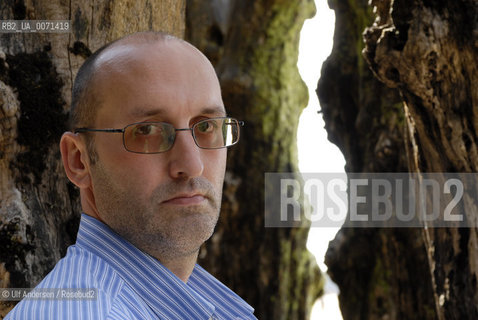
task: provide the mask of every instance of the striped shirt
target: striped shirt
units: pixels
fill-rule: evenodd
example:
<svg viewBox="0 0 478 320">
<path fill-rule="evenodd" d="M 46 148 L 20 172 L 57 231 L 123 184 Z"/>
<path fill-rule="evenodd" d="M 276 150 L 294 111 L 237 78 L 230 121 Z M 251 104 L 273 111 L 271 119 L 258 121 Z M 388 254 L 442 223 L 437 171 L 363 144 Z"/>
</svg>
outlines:
<svg viewBox="0 0 478 320">
<path fill-rule="evenodd" d="M 93 217 L 83 214 L 81 218 L 76 244 L 68 248 L 67 254 L 36 288 L 96 289 L 95 299 L 68 299 L 64 298 L 40 299 L 24 298 L 4 319 L 27 319 L 31 320 L 42 319 L 136 319 L 140 320 L 151 319 L 257 319 L 253 314 L 254 309 L 232 291 L 198 265 L 196 265 L 187 283 L 183 282 L 157 260 L 137 248 L 114 232 L 110 228 Z"/>
</svg>

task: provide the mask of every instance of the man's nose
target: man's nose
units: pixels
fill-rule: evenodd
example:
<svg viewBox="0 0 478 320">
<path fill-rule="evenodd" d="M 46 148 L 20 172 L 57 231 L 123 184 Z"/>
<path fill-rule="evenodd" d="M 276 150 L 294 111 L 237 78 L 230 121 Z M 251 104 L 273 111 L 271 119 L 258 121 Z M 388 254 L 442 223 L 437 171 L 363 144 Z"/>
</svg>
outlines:
<svg viewBox="0 0 478 320">
<path fill-rule="evenodd" d="M 172 178 L 191 178 L 201 176 L 203 172 L 204 168 L 203 160 L 201 156 L 201 149 L 196 144 L 193 138 L 190 130 L 177 130 L 175 141 L 172 147 L 169 151 L 170 155 L 169 171 Z"/>
</svg>

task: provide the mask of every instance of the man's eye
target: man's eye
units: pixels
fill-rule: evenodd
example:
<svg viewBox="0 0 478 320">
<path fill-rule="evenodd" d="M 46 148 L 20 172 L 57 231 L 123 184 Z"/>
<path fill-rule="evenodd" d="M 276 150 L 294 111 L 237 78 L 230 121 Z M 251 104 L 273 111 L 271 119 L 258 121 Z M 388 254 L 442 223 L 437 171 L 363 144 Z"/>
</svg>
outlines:
<svg viewBox="0 0 478 320">
<path fill-rule="evenodd" d="M 211 121 L 204 121 L 206 122 L 199 123 L 197 127 L 199 132 L 204 133 L 212 132 L 216 129 L 217 125 L 215 122 Z"/>
<path fill-rule="evenodd" d="M 157 133 L 157 127 L 154 125 L 148 124 L 146 125 L 140 125 L 135 128 L 134 133 L 135 137 L 137 135 L 143 135 L 143 136 L 147 135 L 151 135 Z"/>
</svg>

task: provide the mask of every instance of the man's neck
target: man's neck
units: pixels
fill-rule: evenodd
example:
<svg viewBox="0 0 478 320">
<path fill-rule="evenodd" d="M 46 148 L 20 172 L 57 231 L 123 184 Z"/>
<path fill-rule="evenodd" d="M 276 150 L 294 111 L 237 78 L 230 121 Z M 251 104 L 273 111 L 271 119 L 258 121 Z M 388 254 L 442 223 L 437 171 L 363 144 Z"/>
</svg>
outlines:
<svg viewBox="0 0 478 320">
<path fill-rule="evenodd" d="M 155 257 L 157 259 L 167 268 L 180 279 L 186 284 L 188 280 L 193 271 L 196 264 L 198 254 L 197 253 L 190 256 L 181 257 L 177 257 L 166 259 L 159 259 Z"/>
<path fill-rule="evenodd" d="M 189 253 L 178 254 L 178 251 L 171 248 L 161 248 L 160 244 L 155 245 L 150 241 L 136 241 L 135 234 L 122 234 L 112 229 L 113 230 L 140 250 L 148 254 L 159 261 L 182 281 L 186 283 L 193 271 L 198 258 L 199 250 L 193 251 Z M 85 213 L 107 225 L 109 225 L 98 215 L 96 210 L 90 210 L 88 211 L 84 210 Z"/>
</svg>

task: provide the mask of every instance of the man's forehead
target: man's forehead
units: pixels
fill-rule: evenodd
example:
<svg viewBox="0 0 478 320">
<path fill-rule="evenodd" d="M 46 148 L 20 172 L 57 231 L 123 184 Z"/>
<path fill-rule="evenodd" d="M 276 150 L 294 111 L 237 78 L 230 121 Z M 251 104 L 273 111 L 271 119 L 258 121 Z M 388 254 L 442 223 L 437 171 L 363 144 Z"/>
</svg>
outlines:
<svg viewBox="0 0 478 320">
<path fill-rule="evenodd" d="M 94 63 L 95 77 L 103 78 L 109 74 L 124 74 L 132 71 L 147 72 L 151 71 L 153 66 L 169 69 L 173 66 L 179 67 L 187 65 L 193 68 L 201 68 L 215 74 L 214 69 L 207 58 L 196 48 L 187 42 L 174 38 L 150 41 L 124 40 L 122 42 L 113 44 L 99 55 Z"/>
<path fill-rule="evenodd" d="M 128 110 L 123 110 L 123 115 L 129 119 L 142 119 L 157 116 L 167 119 L 172 111 L 168 102 L 163 102 L 163 90 L 172 90 L 172 95 L 176 94 L 174 88 L 170 85 L 177 85 L 181 89 L 185 86 L 192 90 L 183 90 L 185 98 L 189 96 L 185 93 L 191 92 L 196 98 L 198 109 L 194 108 L 194 114 L 209 115 L 218 117 L 226 115 L 220 92 L 220 86 L 213 67 L 204 55 L 198 49 L 183 41 L 174 39 L 143 43 L 118 43 L 107 49 L 98 56 L 95 66 L 95 89 L 98 95 L 105 96 L 108 101 L 116 99 L 127 91 L 129 92 L 123 102 L 127 99 L 134 99 L 134 103 L 128 103 Z M 193 88 L 201 88 L 199 92 L 194 91 Z M 157 99 L 161 94 L 161 100 Z M 160 87 L 157 82 L 161 81 Z"/>
</svg>

